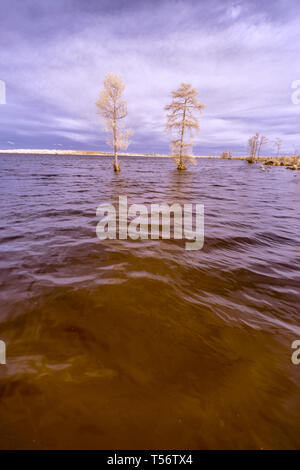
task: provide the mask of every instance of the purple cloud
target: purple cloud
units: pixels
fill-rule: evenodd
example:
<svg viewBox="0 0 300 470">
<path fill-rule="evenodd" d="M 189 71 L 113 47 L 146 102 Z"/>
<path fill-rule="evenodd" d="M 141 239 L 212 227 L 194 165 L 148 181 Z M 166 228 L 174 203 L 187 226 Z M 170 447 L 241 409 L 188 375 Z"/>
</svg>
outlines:
<svg viewBox="0 0 300 470">
<path fill-rule="evenodd" d="M 300 106 L 293 105 L 291 98 L 293 81 L 300 78 L 299 10 L 297 1 L 254 2 L 210 1 L 146 1 L 142 2 L 96 1 L 81 2 L 73 0 L 53 1 L 2 1 L 1 28 L 0 79 L 6 82 L 7 104 L 0 107 L 0 148 L 11 148 L 9 141 L 15 143 L 15 147 L 46 148 L 106 149 L 105 136 L 97 115 L 95 104 L 105 74 L 111 71 L 123 74 L 126 85 L 126 95 L 128 102 L 128 125 L 134 132 L 129 150 L 139 152 L 168 152 L 168 137 L 164 132 L 165 118 L 163 108 L 170 99 L 171 90 L 178 87 L 182 81 L 191 82 L 199 91 L 199 99 L 207 105 L 200 121 L 201 132 L 195 139 L 195 154 L 217 154 L 231 147 L 233 154 L 245 154 L 248 137 L 258 131 L 269 137 L 268 153 L 275 153 L 272 142 L 279 136 L 283 141 L 283 152 L 292 153 L 298 145 Z"/>
</svg>

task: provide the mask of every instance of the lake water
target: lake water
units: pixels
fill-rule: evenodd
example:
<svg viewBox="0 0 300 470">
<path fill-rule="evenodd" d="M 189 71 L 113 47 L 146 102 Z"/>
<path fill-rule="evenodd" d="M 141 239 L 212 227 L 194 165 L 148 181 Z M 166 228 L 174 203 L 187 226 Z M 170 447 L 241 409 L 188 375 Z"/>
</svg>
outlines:
<svg viewBox="0 0 300 470">
<path fill-rule="evenodd" d="M 113 173 L 110 157 L 89 156 L 0 155 L 1 187 L 0 257 L 1 277 L 0 339 L 7 345 L 7 365 L 0 365 L 0 448 L 180 448 L 201 449 L 224 448 L 300 448 L 300 367 L 291 363 L 291 343 L 300 337 L 299 301 L 300 297 L 300 173 L 276 166 L 263 172 L 257 166 L 238 160 L 202 159 L 186 172 L 178 172 L 172 161 L 162 158 L 121 158 L 121 173 Z M 117 203 L 119 195 L 128 195 L 128 203 L 199 203 L 205 206 L 205 241 L 202 251 L 186 251 L 182 240 L 98 240 L 95 230 L 97 224 L 96 207 L 103 202 Z"/>
</svg>

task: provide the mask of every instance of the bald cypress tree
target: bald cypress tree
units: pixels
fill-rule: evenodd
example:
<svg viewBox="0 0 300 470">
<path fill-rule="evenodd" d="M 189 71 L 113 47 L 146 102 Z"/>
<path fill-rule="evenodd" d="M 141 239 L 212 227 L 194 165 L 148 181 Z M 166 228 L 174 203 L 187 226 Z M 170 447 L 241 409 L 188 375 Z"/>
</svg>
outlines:
<svg viewBox="0 0 300 470">
<path fill-rule="evenodd" d="M 126 130 L 122 121 L 127 115 L 127 106 L 126 102 L 122 97 L 125 86 L 121 75 L 110 73 L 105 78 L 104 83 L 103 81 L 104 88 L 100 93 L 99 99 L 96 103 L 97 108 L 108 135 L 107 144 L 113 148 L 114 156 L 114 171 L 120 171 L 120 167 L 118 161 L 118 151 L 122 149 L 126 150 L 129 144 L 128 138 L 132 135 L 131 130 Z"/>
<path fill-rule="evenodd" d="M 190 84 L 182 83 L 180 87 L 177 90 L 172 92 L 172 102 L 164 108 L 167 112 L 167 119 L 166 130 L 171 133 L 175 138 L 171 141 L 172 156 L 176 163 L 178 171 L 186 169 L 185 163 L 193 160 L 192 153 L 192 141 L 187 141 L 186 136 L 192 137 L 193 133 L 200 131 L 199 120 L 197 115 L 201 113 L 205 105 L 198 102 L 198 92 Z"/>
</svg>

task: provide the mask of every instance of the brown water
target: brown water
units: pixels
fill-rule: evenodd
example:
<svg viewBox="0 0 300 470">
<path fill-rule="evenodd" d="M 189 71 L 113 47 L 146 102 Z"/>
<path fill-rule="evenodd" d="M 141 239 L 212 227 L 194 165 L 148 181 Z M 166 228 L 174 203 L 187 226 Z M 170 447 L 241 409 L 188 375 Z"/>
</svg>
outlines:
<svg viewBox="0 0 300 470">
<path fill-rule="evenodd" d="M 262 173 L 258 167 L 242 161 L 200 160 L 195 169 L 179 173 L 168 159 L 123 158 L 121 174 L 114 173 L 108 159 L 102 157 L 74 156 L 2 155 L 0 159 L 1 181 L 1 223 L 0 227 L 1 283 L 0 339 L 7 343 L 7 364 L 0 367 L 0 448 L 7 448 L 288 448 L 300 448 L 300 367 L 291 363 L 291 343 L 300 337 L 299 303 L 300 173 L 276 167 Z M 129 203 L 203 203 L 205 207 L 205 244 L 201 251 L 185 251 L 183 241 L 120 240 L 99 241 L 96 236 L 96 207 L 105 201 L 116 203 L 119 195 L 127 195 Z"/>
</svg>

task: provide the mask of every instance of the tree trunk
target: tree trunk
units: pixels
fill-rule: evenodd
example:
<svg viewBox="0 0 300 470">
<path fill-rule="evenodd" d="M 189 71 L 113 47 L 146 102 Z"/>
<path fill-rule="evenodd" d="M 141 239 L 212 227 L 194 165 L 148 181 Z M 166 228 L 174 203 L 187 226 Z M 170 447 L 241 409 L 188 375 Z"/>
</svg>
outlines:
<svg viewBox="0 0 300 470">
<path fill-rule="evenodd" d="M 257 153 L 257 157 L 259 157 L 260 153 L 260 148 L 261 150 L 262 143 L 260 143 L 258 147 Z"/>
<path fill-rule="evenodd" d="M 183 115 L 183 117 L 181 133 L 180 152 L 179 159 L 179 164 L 181 167 L 182 163 L 182 158 L 183 142 L 185 126 L 186 107 L 186 100 L 185 103 Z"/>
<path fill-rule="evenodd" d="M 116 119 L 114 116 L 113 127 L 114 147 L 114 171 L 120 171 L 120 168 L 118 163 L 117 148 L 117 136 L 116 123 Z M 115 112 L 114 110 L 114 114 L 115 116 Z"/>
</svg>

